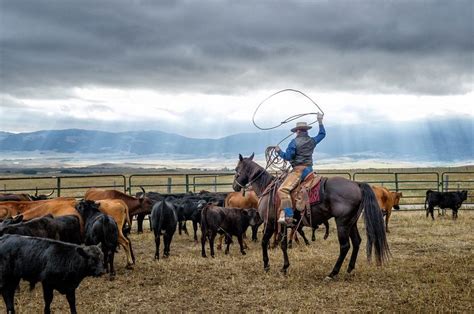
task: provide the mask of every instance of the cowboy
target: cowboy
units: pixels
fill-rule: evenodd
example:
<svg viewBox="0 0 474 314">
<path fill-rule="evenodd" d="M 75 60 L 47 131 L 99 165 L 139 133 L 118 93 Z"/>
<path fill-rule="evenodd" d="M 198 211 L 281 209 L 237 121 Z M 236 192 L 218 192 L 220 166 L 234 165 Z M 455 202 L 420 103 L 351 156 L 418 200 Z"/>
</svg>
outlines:
<svg viewBox="0 0 474 314">
<path fill-rule="evenodd" d="M 326 135 L 325 129 L 322 122 L 323 118 L 323 114 L 317 113 L 317 120 L 319 124 L 319 133 L 314 137 L 310 137 L 307 131 L 313 127 L 304 122 L 297 122 L 296 127 L 290 130 L 297 135 L 289 144 L 285 152 L 281 150 L 281 148 L 277 146 L 276 151 L 284 160 L 289 161 L 292 167 L 292 171 L 287 176 L 278 190 L 278 193 L 281 200 L 279 217 L 278 222 L 283 225 L 293 225 L 293 213 L 291 197 L 290 193 L 307 175 L 313 171 L 312 167 L 313 163 L 312 155 L 316 146 Z"/>
</svg>

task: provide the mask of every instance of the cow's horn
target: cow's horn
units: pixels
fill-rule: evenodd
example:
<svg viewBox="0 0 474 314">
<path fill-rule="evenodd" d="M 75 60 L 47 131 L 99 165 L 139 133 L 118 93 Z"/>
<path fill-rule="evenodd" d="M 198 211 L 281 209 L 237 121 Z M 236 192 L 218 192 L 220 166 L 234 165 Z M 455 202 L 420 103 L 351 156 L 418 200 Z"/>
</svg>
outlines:
<svg viewBox="0 0 474 314">
<path fill-rule="evenodd" d="M 146 191 L 145 190 L 141 185 L 140 188 L 141 189 L 143 193 L 140 197 L 140 199 L 144 199 L 146 195 Z"/>
<path fill-rule="evenodd" d="M 55 191 L 55 189 L 53 189 L 51 193 L 45 196 L 48 197 L 49 197 L 53 195 Z"/>
</svg>

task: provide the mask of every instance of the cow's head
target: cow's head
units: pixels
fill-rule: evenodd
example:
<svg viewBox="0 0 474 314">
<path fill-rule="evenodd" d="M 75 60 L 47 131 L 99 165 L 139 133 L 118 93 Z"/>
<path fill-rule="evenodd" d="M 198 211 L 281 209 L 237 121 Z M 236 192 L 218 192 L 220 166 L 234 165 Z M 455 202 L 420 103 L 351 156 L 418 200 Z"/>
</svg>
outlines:
<svg viewBox="0 0 474 314">
<path fill-rule="evenodd" d="M 76 248 L 77 252 L 83 257 L 86 263 L 87 267 L 86 272 L 87 270 L 87 275 L 97 277 L 102 275 L 106 272 L 104 268 L 104 256 L 100 248 L 100 243 L 99 245 L 81 246 Z"/>
<path fill-rule="evenodd" d="M 142 193 L 139 197 L 140 206 L 143 210 L 150 211 L 151 211 L 152 208 L 154 204 L 154 202 L 148 197 L 146 195 L 145 189 L 141 186 L 140 186 Z"/>
<path fill-rule="evenodd" d="M 243 209 L 242 212 L 244 215 L 248 216 L 249 220 L 249 225 L 252 226 L 259 225 L 263 222 L 257 210 L 253 208 L 249 209 Z"/>
<path fill-rule="evenodd" d="M 238 192 L 250 182 L 250 180 L 254 166 L 253 168 L 251 165 L 253 163 L 254 153 L 252 153 L 252 155 L 247 158 L 244 158 L 240 153 L 239 156 L 239 160 L 237 165 L 235 169 L 235 174 L 233 183 L 233 187 L 234 191 Z"/>
<path fill-rule="evenodd" d="M 36 188 L 35 194 L 34 196 L 30 195 L 29 196 L 33 201 L 42 200 L 46 200 L 54 194 L 55 190 L 54 188 L 51 193 L 47 195 L 43 194 L 38 194 L 38 188 Z"/>
<path fill-rule="evenodd" d="M 400 209 L 399 204 L 401 197 L 403 196 L 401 192 L 391 192 L 391 193 L 393 200 L 393 208 L 397 210 L 399 210 Z"/>
<path fill-rule="evenodd" d="M 467 200 L 468 192 L 467 190 L 464 190 L 460 192 L 461 200 L 461 201 L 465 201 Z"/>
</svg>

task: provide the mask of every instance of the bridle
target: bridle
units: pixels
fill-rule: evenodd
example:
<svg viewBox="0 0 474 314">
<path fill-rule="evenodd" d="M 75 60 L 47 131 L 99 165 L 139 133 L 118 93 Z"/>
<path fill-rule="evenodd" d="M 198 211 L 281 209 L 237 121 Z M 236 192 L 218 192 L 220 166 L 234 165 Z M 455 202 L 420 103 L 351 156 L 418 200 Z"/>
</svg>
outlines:
<svg viewBox="0 0 474 314">
<path fill-rule="evenodd" d="M 232 181 L 242 189 L 244 194 L 254 182 L 262 176 L 273 163 L 275 160 L 274 158 L 272 161 L 268 162 L 266 167 L 261 169 L 260 173 L 259 174 L 244 185 L 242 184 L 238 181 L 236 176 L 234 176 L 234 181 Z M 274 179 L 263 189 L 261 194 L 256 196 L 259 198 L 263 196 L 268 189 L 268 187 L 278 180 L 278 177 Z"/>
</svg>

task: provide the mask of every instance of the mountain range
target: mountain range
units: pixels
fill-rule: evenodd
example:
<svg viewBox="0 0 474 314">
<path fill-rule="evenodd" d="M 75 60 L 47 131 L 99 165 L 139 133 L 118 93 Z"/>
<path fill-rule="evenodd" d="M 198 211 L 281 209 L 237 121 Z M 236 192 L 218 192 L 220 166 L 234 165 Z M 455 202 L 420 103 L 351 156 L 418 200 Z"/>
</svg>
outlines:
<svg viewBox="0 0 474 314">
<path fill-rule="evenodd" d="M 236 134 L 216 139 L 198 139 L 154 130 L 122 132 L 118 133 L 78 129 L 66 129 L 64 130 L 47 130 L 25 133 L 0 132 L 0 152 L 19 152 L 38 151 L 42 152 L 107 154 L 112 153 L 140 155 L 159 154 L 177 154 L 192 157 L 226 156 L 240 153 L 247 155 L 253 152 L 263 153 L 267 146 L 277 144 L 290 133 L 286 130 L 268 131 Z M 337 125 L 326 125 L 327 137 L 316 147 L 317 154 L 322 158 L 335 158 L 345 156 L 361 158 L 395 158 L 408 160 L 412 159 L 430 161 L 452 161 L 473 160 L 474 135 L 472 119 L 449 119 L 447 120 L 426 120 L 419 122 L 380 124 Z M 317 126 L 309 133 L 313 136 L 317 134 Z M 285 148 L 289 140 L 287 140 L 280 145 Z"/>
</svg>

